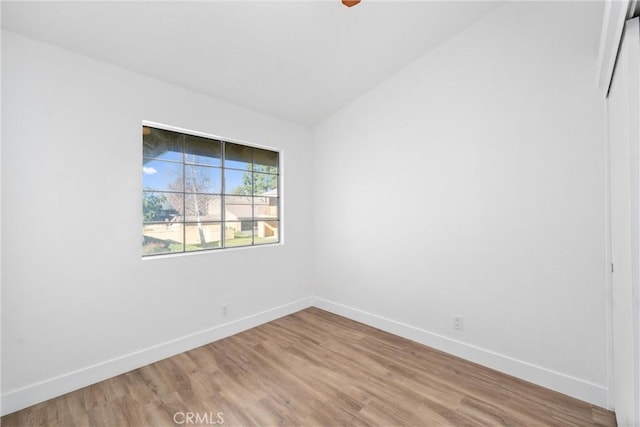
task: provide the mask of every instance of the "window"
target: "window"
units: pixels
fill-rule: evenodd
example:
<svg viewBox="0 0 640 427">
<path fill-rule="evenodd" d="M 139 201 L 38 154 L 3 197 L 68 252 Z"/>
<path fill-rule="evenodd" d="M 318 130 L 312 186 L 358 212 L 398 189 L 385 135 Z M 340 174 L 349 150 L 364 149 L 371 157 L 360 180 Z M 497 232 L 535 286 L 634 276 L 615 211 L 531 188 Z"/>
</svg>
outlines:
<svg viewBox="0 0 640 427">
<path fill-rule="evenodd" d="M 279 156 L 278 152 L 215 139 L 181 133 L 143 125 L 142 204 L 143 221 L 142 230 L 142 254 L 146 256 L 278 243 L 280 226 L 279 177 Z"/>
</svg>

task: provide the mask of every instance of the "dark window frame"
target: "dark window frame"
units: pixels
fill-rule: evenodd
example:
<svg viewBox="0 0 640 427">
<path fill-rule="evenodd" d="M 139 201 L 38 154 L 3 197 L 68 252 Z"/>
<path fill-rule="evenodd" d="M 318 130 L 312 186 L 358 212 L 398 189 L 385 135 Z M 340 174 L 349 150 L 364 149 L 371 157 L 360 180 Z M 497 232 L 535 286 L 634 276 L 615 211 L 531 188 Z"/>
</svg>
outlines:
<svg viewBox="0 0 640 427">
<path fill-rule="evenodd" d="M 227 249 L 274 245 L 282 242 L 281 199 L 281 153 L 276 150 L 195 132 L 143 122 L 142 129 L 142 257 L 146 258 L 165 255 L 223 251 Z"/>
</svg>

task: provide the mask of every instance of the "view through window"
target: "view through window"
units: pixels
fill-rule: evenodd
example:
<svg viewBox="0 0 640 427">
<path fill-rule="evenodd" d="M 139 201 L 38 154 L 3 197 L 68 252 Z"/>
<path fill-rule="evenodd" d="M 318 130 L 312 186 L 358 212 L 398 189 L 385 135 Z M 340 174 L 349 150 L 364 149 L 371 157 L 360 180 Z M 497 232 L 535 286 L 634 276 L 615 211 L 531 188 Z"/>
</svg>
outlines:
<svg viewBox="0 0 640 427">
<path fill-rule="evenodd" d="M 188 252 L 267 244 L 279 242 L 279 152 L 147 126 L 143 126 L 142 203 L 143 220 L 142 233 L 142 250 L 143 256 Z"/>
</svg>

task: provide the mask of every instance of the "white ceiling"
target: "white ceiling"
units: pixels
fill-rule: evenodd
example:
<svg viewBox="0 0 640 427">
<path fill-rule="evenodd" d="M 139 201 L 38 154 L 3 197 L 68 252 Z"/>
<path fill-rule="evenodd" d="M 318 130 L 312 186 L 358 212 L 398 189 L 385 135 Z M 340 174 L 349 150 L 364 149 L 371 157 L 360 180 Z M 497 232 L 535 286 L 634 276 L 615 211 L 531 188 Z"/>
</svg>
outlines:
<svg viewBox="0 0 640 427">
<path fill-rule="evenodd" d="M 446 1 L 380 2 L 364 0 L 358 7 L 346 8 L 338 0 L 323 1 L 255 2 L 240 1 L 178 2 L 2 2 L 2 28 L 59 46 L 130 70 L 279 117 L 308 125 L 314 124 L 417 58 L 471 24 L 500 3 L 481 1 Z"/>
</svg>

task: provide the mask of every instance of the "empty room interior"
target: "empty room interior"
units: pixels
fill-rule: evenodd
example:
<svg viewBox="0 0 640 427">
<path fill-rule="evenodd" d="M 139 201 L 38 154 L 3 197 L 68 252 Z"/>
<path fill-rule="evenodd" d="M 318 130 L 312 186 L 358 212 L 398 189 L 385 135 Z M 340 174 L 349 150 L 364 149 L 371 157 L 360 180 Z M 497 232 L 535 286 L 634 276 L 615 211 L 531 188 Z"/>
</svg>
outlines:
<svg viewBox="0 0 640 427">
<path fill-rule="evenodd" d="M 637 1 L 297 1 L 1 1 L 1 401 L 2 425 L 103 426 L 566 425 L 640 426 L 640 30 Z"/>
</svg>

